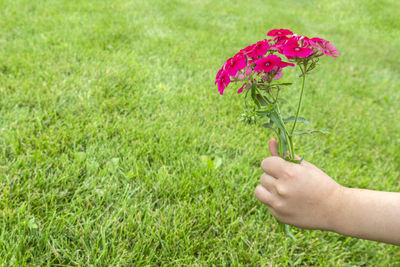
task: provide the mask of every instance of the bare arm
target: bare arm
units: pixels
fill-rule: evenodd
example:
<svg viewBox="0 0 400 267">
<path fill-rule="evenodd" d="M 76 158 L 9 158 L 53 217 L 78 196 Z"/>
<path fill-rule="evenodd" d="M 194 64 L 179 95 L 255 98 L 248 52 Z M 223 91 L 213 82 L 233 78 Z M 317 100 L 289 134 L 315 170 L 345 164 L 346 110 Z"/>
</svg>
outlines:
<svg viewBox="0 0 400 267">
<path fill-rule="evenodd" d="M 276 141 L 272 139 L 269 144 L 272 157 L 266 158 L 262 163 L 263 174 L 261 178 L 261 185 L 257 186 L 255 193 L 256 197 L 267 206 L 272 215 L 282 222 L 302 228 L 334 231 L 343 235 L 400 245 L 400 193 L 385 192 L 369 190 L 348 188 L 342 186 L 337 183 L 321 170 L 309 162 L 304 161 L 300 164 L 290 163 L 277 156 Z"/>
<path fill-rule="evenodd" d="M 393 244 L 400 245 L 400 193 L 385 192 L 361 189 L 345 188 L 342 193 L 342 197 L 340 213 L 342 218 L 337 218 L 335 223 L 332 226 L 332 230 L 341 234 L 359 238 L 384 242 Z"/>
</svg>

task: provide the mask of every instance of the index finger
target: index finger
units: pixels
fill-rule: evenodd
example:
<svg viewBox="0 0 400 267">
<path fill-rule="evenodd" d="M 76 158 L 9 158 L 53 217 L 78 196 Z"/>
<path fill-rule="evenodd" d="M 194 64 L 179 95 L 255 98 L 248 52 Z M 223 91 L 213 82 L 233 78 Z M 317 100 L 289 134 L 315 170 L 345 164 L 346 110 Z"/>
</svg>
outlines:
<svg viewBox="0 0 400 267">
<path fill-rule="evenodd" d="M 278 179 L 285 175 L 285 170 L 292 167 L 291 164 L 293 164 L 277 156 L 272 156 L 263 160 L 261 164 L 261 168 L 262 168 L 264 172 Z"/>
</svg>

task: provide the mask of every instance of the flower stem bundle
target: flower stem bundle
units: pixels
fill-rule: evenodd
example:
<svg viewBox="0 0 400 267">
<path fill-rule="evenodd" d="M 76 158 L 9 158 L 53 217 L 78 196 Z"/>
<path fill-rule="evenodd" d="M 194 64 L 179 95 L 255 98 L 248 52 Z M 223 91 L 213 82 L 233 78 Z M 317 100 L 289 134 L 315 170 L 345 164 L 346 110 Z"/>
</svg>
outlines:
<svg viewBox="0 0 400 267">
<path fill-rule="evenodd" d="M 281 157 L 290 162 L 301 163 L 302 159 L 296 158 L 293 138 L 298 135 L 309 134 L 316 132 L 326 133 L 326 131 L 313 129 L 296 131 L 296 127 L 299 122 L 309 125 L 310 124 L 300 113 L 304 92 L 306 76 L 316 67 L 321 56 L 327 55 L 335 58 L 340 54 L 329 41 L 319 38 L 309 38 L 305 36 L 298 35 L 287 29 L 273 29 L 266 34 L 271 39 L 265 39 L 244 48 L 227 60 L 217 74 L 215 83 L 218 87 L 218 91 L 222 95 L 226 87 L 231 83 L 240 83 L 238 94 L 245 93 L 245 108 L 242 120 L 251 123 L 260 121 L 262 126 L 271 130 L 276 134 L 278 142 L 278 152 Z M 280 105 L 287 101 L 279 96 L 282 88 L 292 85 L 292 83 L 279 82 L 283 75 L 283 70 L 288 67 L 297 67 L 301 71 L 299 76 L 302 80 L 300 92 L 295 114 L 288 116 L 283 116 Z M 286 233 L 290 238 L 294 239 L 287 225 L 282 225 Z"/>
</svg>

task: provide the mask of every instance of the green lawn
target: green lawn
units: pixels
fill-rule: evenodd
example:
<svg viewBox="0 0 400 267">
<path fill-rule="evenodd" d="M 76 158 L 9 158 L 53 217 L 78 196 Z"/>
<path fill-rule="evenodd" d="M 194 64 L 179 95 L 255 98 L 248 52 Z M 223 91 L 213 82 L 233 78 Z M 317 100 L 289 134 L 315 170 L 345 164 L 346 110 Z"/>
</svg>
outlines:
<svg viewBox="0 0 400 267">
<path fill-rule="evenodd" d="M 342 54 L 336 59 L 324 57 L 318 69 L 308 78 L 302 115 L 310 119 L 315 127 L 330 130 L 330 135 L 315 135 L 294 141 L 298 153 L 321 168 L 343 185 L 389 191 L 400 191 L 400 67 L 400 38 L 399 1 L 347 1 L 297 1 L 210 1 L 146 0 L 82 1 L 52 0 L 44 1 L 0 0 L 0 266 L 43 265 L 117 266 L 148 265 L 319 265 L 323 266 L 378 265 L 400 265 L 400 249 L 394 246 L 350 238 L 327 232 L 292 229 L 298 240 L 295 244 L 278 231 L 276 222 L 265 207 L 256 200 L 253 193 L 261 175 L 260 162 L 268 155 L 267 142 L 273 134 L 263 128 L 255 128 L 238 122 L 242 107 L 242 100 L 231 86 L 221 98 L 214 83 L 215 74 L 226 59 L 245 46 L 264 38 L 267 31 L 273 28 L 287 28 L 311 37 L 317 36 L 331 41 Z M 284 96 L 294 103 L 298 97 L 300 78 L 287 90 Z"/>
</svg>

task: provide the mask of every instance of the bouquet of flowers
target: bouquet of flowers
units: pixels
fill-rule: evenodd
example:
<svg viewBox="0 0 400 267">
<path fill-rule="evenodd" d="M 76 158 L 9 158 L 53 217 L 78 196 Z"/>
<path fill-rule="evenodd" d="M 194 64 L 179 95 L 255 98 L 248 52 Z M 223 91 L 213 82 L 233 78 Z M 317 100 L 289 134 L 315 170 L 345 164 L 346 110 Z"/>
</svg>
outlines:
<svg viewBox="0 0 400 267">
<path fill-rule="evenodd" d="M 251 123 L 260 120 L 263 127 L 270 129 L 277 135 L 278 145 L 278 152 L 285 160 L 300 164 L 302 159 L 295 158 L 295 150 L 293 144 L 293 139 L 295 135 L 310 134 L 316 132 L 326 133 L 326 131 L 310 129 L 310 130 L 295 131 L 298 122 L 310 124 L 304 117 L 299 116 L 304 90 L 306 76 L 316 67 L 321 56 L 327 55 L 335 58 L 340 54 L 329 41 L 319 38 L 310 38 L 296 34 L 287 29 L 273 29 L 266 34 L 271 39 L 265 39 L 244 48 L 235 55 L 227 60 L 217 74 L 215 83 L 218 87 L 218 91 L 222 95 L 226 87 L 232 82 L 240 83 L 240 87 L 237 92 L 239 94 L 245 91 L 245 108 L 242 120 Z M 279 97 L 281 89 L 292 84 L 277 81 L 283 77 L 283 69 L 298 66 L 302 83 L 296 113 L 290 116 L 283 116 L 279 105 L 287 100 Z M 288 236 L 294 238 L 285 224 L 285 231 Z M 286 58 L 284 62 L 282 55 Z"/>
</svg>

